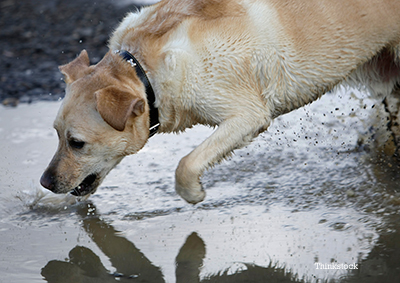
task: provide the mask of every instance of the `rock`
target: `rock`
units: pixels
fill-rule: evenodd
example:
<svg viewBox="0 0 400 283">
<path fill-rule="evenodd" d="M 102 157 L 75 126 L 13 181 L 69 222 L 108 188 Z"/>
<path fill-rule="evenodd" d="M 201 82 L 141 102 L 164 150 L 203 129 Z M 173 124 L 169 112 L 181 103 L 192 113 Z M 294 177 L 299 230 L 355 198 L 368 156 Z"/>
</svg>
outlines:
<svg viewBox="0 0 400 283">
<path fill-rule="evenodd" d="M 11 97 L 4 99 L 2 102 L 3 105 L 7 107 L 16 107 L 19 103 L 19 99 L 14 97 Z"/>
</svg>

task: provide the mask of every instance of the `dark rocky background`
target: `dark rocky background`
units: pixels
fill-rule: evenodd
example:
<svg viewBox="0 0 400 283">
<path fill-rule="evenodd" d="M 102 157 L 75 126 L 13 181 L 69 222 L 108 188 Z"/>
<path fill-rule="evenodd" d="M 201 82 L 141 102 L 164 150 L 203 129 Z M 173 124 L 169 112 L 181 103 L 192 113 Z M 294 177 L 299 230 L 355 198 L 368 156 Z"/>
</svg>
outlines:
<svg viewBox="0 0 400 283">
<path fill-rule="evenodd" d="M 92 63 L 96 63 L 108 51 L 107 42 L 111 33 L 122 19 L 128 12 L 136 10 L 134 5 L 124 5 L 115 0 L 102 0 L 98 1 L 88 0 L 0 0 L 0 102 L 6 105 L 15 105 L 19 102 L 31 102 L 37 100 L 56 100 L 64 95 L 64 85 L 61 75 L 58 70 L 58 66 L 67 63 L 75 58 L 85 48 L 89 53 Z"/>
</svg>

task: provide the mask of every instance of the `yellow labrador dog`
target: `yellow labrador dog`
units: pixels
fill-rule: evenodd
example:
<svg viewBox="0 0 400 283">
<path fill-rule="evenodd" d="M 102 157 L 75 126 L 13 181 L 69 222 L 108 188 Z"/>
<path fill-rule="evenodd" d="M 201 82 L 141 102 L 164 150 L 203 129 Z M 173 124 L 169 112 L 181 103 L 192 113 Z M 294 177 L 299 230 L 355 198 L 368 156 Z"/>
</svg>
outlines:
<svg viewBox="0 0 400 283">
<path fill-rule="evenodd" d="M 41 184 L 55 193 L 71 192 L 75 195 L 85 195 L 94 192 L 106 176 L 124 157 L 139 151 L 154 132 L 164 133 L 179 132 L 198 124 L 217 126 L 215 132 L 189 154 L 181 160 L 176 170 L 176 190 L 189 204 L 204 200 L 205 193 L 200 182 L 201 175 L 208 168 L 222 160 L 234 150 L 243 147 L 268 127 L 274 118 L 311 102 L 343 82 L 355 86 L 365 85 L 373 94 L 390 95 L 400 83 L 400 0 L 165 0 L 157 4 L 127 15 L 110 39 L 110 50 L 98 64 L 90 66 L 87 52 L 83 51 L 74 61 L 59 68 L 66 78 L 66 95 L 54 123 L 59 136 L 59 146 L 53 159 L 41 178 Z"/>
</svg>

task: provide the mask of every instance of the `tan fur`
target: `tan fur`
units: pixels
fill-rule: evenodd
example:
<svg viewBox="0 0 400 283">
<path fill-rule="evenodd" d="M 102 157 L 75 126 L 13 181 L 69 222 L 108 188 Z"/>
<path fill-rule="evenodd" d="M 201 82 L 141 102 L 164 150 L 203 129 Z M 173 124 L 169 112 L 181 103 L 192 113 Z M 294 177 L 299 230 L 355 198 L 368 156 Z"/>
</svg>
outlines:
<svg viewBox="0 0 400 283">
<path fill-rule="evenodd" d="M 154 88 L 160 123 L 159 132 L 179 132 L 199 123 L 218 127 L 214 133 L 181 161 L 176 171 L 176 190 L 187 201 L 193 203 L 201 201 L 206 196 L 199 182 L 203 171 L 226 157 L 234 150 L 247 144 L 260 133 L 267 129 L 273 118 L 309 103 L 341 84 L 367 88 L 374 94 L 389 95 L 400 81 L 399 53 L 400 31 L 400 2 L 395 0 L 337 0 L 167 0 L 127 15 L 110 39 L 110 51 L 97 66 L 88 66 L 88 58 L 85 52 L 71 63 L 60 68 L 66 77 L 67 95 L 54 124 L 60 135 L 60 145 L 55 157 L 43 177 L 43 184 L 57 192 L 69 192 L 89 174 L 97 174 L 99 184 L 104 177 L 125 155 L 137 152 L 148 139 L 149 111 L 143 86 L 131 66 L 119 58 L 115 51 L 126 50 L 134 54 L 145 70 Z M 69 132 L 86 142 L 82 150 L 71 149 L 67 142 Z"/>
<path fill-rule="evenodd" d="M 95 92 L 96 104 L 96 108 L 99 113 L 104 120 L 111 126 L 115 129 L 122 132 L 125 128 L 126 123 L 131 115 L 140 116 L 144 111 L 144 107 L 145 103 L 143 98 L 136 98 L 132 96 L 128 89 L 124 89 L 120 87 L 116 86 L 109 86 Z"/>
</svg>

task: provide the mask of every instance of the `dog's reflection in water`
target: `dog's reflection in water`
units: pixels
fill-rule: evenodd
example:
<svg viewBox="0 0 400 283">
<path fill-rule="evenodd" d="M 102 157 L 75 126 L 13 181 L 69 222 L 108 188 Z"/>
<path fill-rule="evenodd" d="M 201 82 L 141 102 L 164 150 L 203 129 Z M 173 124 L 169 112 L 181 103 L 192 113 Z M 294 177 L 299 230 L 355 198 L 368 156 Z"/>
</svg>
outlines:
<svg viewBox="0 0 400 283">
<path fill-rule="evenodd" d="M 89 203 L 77 209 L 83 220 L 83 227 L 90 237 L 110 260 L 112 265 L 116 269 L 116 273 L 111 273 L 105 268 L 100 259 L 93 251 L 85 247 L 77 246 L 70 251 L 68 261 L 51 260 L 42 270 L 42 275 L 47 282 L 52 283 L 105 283 L 118 281 L 123 282 L 165 282 L 160 268 L 153 265 L 149 259 L 131 242 L 117 233 L 113 226 L 100 219 L 96 213 L 93 204 Z M 294 276 L 282 268 L 272 266 L 266 267 L 260 267 L 246 264 L 247 270 L 234 274 L 230 274 L 226 271 L 200 280 L 200 272 L 206 252 L 205 243 L 196 233 L 191 233 L 181 248 L 176 258 L 176 283 L 217 282 L 266 282 L 279 282 L 274 280 L 278 279 L 282 282 L 298 282 Z"/>
<path fill-rule="evenodd" d="M 116 268 L 116 273 L 112 274 L 106 269 L 96 254 L 87 247 L 77 246 L 70 251 L 69 256 L 69 261 L 66 262 L 54 260 L 49 262 L 42 270 L 42 274 L 49 283 L 57 282 L 92 283 L 115 282 L 116 277 L 133 279 L 141 277 L 146 278 L 147 282 L 164 282 L 162 273 L 158 267 L 154 266 L 138 248 L 132 243 L 118 233 L 111 225 L 100 219 L 93 204 L 88 203 L 80 206 L 77 211 L 82 218 L 82 226 L 90 237 L 110 260 L 112 265 Z M 138 280 L 138 282 L 143 282 L 146 280 Z"/>
</svg>

